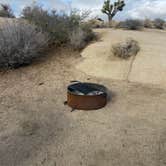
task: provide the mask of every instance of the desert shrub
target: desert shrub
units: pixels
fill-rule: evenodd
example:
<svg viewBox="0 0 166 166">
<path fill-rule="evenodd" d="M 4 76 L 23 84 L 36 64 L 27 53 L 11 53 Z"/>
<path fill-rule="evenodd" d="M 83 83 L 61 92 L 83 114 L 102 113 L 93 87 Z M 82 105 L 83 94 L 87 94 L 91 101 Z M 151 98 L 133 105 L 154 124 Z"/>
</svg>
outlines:
<svg viewBox="0 0 166 166">
<path fill-rule="evenodd" d="M 0 17 L 14 18 L 15 17 L 12 10 L 10 6 L 6 4 L 0 4 Z"/>
<path fill-rule="evenodd" d="M 91 27 L 88 23 L 82 23 L 80 26 L 80 27 L 83 31 L 85 35 L 85 42 L 88 43 L 91 41 L 96 39 L 96 35 L 93 31 Z"/>
<path fill-rule="evenodd" d="M 145 19 L 144 22 L 144 27 L 147 28 L 153 28 L 153 22 L 149 19 Z"/>
<path fill-rule="evenodd" d="M 143 22 L 140 20 L 134 19 L 136 20 L 132 19 L 128 19 L 126 20 L 121 22 L 115 27 L 119 28 L 123 28 L 129 30 L 139 30 L 143 29 Z"/>
<path fill-rule="evenodd" d="M 84 48 L 85 44 L 86 44 L 85 41 L 85 35 L 84 31 L 80 28 L 77 29 L 73 31 L 72 32 L 70 35 L 70 42 L 71 46 L 75 49 L 80 49 Z"/>
<path fill-rule="evenodd" d="M 31 63 L 33 59 L 38 57 L 42 55 L 43 51 L 47 48 L 47 44 L 48 40 L 47 36 L 41 32 L 36 30 L 36 27 L 27 23 L 19 21 L 15 22 L 13 21 L 11 22 L 7 22 L 0 27 L 0 34 L 1 38 L 0 39 L 0 67 L 14 68 Z"/>
<path fill-rule="evenodd" d="M 92 18 L 94 19 L 90 19 L 88 22 L 91 26 L 93 28 L 102 28 L 106 27 L 104 22 L 105 21 L 99 18 Z"/>
<path fill-rule="evenodd" d="M 79 49 L 88 42 L 93 39 L 94 35 L 92 31 L 92 27 L 89 25 L 84 23 L 84 21 L 88 16 L 89 12 L 87 11 L 80 13 L 76 10 L 74 10 L 69 14 L 71 15 L 67 15 L 63 13 L 60 14 L 55 11 L 48 12 L 48 11 L 39 6 L 35 6 L 31 7 L 26 7 L 24 8 L 22 13 L 22 17 L 27 20 L 31 23 L 36 25 L 40 29 L 44 32 L 46 32 L 49 34 L 50 40 L 49 42 L 51 45 L 54 44 L 57 46 L 65 44 L 68 44 L 75 47 L 78 46 L 78 50 Z M 74 44 L 74 42 L 79 40 L 81 41 L 76 44 Z M 82 34 L 84 34 L 84 37 L 82 37 Z M 81 37 L 80 38 L 80 39 L 77 38 Z"/>
<path fill-rule="evenodd" d="M 64 43 L 68 40 L 68 36 L 66 28 L 67 24 L 66 23 L 67 18 L 64 16 L 60 16 L 60 17 L 53 11 L 50 13 L 42 8 L 38 6 L 35 6 L 31 7 L 25 7 L 22 12 L 22 17 L 27 20 L 31 23 L 35 25 L 43 31 L 48 33 L 50 38 L 50 43 L 54 43 L 58 45 L 62 43 Z"/>
<path fill-rule="evenodd" d="M 70 35 L 70 44 L 72 47 L 72 48 L 80 50 L 78 49 L 80 49 L 84 48 L 87 44 L 88 43 L 96 38 L 96 35 L 95 34 L 88 25 L 89 24 L 82 24 L 78 29 L 74 29 Z"/>
<path fill-rule="evenodd" d="M 154 20 L 154 27 L 158 29 L 164 29 L 165 27 L 165 21 L 162 19 L 158 18 Z"/>
<path fill-rule="evenodd" d="M 136 56 L 139 51 L 140 51 L 140 47 L 138 42 L 132 39 L 127 39 L 125 42 L 116 44 L 112 46 L 112 51 L 113 55 L 118 57 L 121 58 L 126 59 L 132 56 Z"/>
</svg>

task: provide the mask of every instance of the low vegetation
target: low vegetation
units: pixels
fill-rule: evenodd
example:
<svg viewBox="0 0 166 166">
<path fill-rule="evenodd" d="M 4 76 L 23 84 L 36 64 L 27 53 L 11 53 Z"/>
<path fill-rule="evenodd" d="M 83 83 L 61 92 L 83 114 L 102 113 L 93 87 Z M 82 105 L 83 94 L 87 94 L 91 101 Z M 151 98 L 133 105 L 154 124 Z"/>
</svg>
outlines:
<svg viewBox="0 0 166 166">
<path fill-rule="evenodd" d="M 141 20 L 133 19 L 127 19 L 127 20 L 120 22 L 117 26 L 117 28 L 121 28 L 129 30 L 142 30 L 144 26 L 142 21 Z"/>
<path fill-rule="evenodd" d="M 68 15 L 64 13 L 58 13 L 54 10 L 48 11 L 39 6 L 34 5 L 25 7 L 22 11 L 22 19 L 17 19 L 20 21 L 14 21 L 7 22 L 1 26 L 0 33 L 0 67 L 4 67 L 13 68 L 28 64 L 32 62 L 32 60 L 42 55 L 48 48 L 63 46 L 71 47 L 78 50 L 82 49 L 92 40 L 96 39 L 96 34 L 92 31 L 92 27 L 108 27 L 102 19 L 86 21 L 90 13 L 89 11 L 80 12 L 76 10 L 73 11 Z M 125 4 L 123 0 L 121 0 L 111 5 L 110 1 L 105 1 L 102 12 L 103 11 L 104 13 L 111 12 L 107 14 L 110 22 L 109 26 L 119 28 L 130 30 L 141 30 L 145 27 L 146 28 L 152 28 L 165 29 L 165 21 L 161 19 L 157 19 L 153 21 L 147 19 L 143 21 L 139 20 L 128 19 L 122 22 L 118 23 L 116 21 L 112 21 L 112 19 L 116 14 L 117 12 L 122 11 Z M 133 40 L 129 40 L 125 43 L 120 43 L 112 47 L 114 55 L 119 57 L 126 58 L 136 54 L 139 50 L 139 46 L 137 42 Z M 15 17 L 12 10 L 10 6 L 5 4 L 1 4 L 0 13 L 0 17 L 14 18 Z M 25 21 L 21 21 L 23 19 Z"/>
<path fill-rule="evenodd" d="M 112 52 L 114 56 L 124 59 L 126 59 L 132 56 L 136 56 L 139 51 L 140 51 L 140 47 L 138 42 L 132 39 L 127 39 L 125 42 L 119 43 L 112 46 Z"/>
<path fill-rule="evenodd" d="M 164 29 L 166 25 L 164 20 L 159 18 L 158 18 L 154 20 L 154 27 L 158 29 Z"/>
<path fill-rule="evenodd" d="M 10 68 L 14 68 L 31 63 L 33 59 L 43 55 L 44 52 L 49 48 L 61 46 L 69 46 L 75 49 L 81 49 L 85 47 L 91 40 L 95 39 L 95 35 L 90 25 L 84 21 L 89 15 L 89 12 L 87 11 L 80 13 L 77 11 L 72 11 L 70 15 L 62 14 L 57 13 L 57 12 L 52 10 L 51 12 L 43 9 L 42 7 L 36 6 L 32 6 L 30 7 L 25 7 L 22 12 L 22 19 L 17 19 L 17 21 L 11 20 L 5 23 L 1 26 L 0 33 L 1 38 L 0 39 L 0 67 Z M 2 9 L 0 11 L 0 15 L 7 17 L 14 17 L 14 16 L 10 7 L 6 5 L 2 5 Z"/>
<path fill-rule="evenodd" d="M 1 35 L 0 42 L 0 67 L 3 68 L 15 68 L 24 65 L 31 64 L 32 60 L 42 55 L 43 51 L 47 48 L 48 43 L 48 39 L 47 35 L 46 35 L 40 31 L 36 31 L 37 27 L 24 22 L 18 21 L 10 21 L 12 22 L 7 22 L 0 27 L 0 37 Z"/>
<path fill-rule="evenodd" d="M 89 25 L 85 25 L 84 20 L 88 17 L 89 13 L 90 12 L 86 11 L 80 14 L 78 11 L 72 11 L 70 15 L 69 16 L 63 13 L 64 14 L 59 14 L 55 11 L 53 10 L 49 12 L 38 6 L 34 6 L 32 7 L 26 7 L 24 8 L 22 13 L 22 17 L 27 20 L 32 24 L 34 24 L 38 27 L 44 32 L 48 33 L 50 37 L 50 41 L 49 41 L 51 45 L 53 44 L 57 46 L 65 44 L 68 44 L 75 47 L 76 48 L 78 45 L 78 49 L 82 48 L 83 44 L 84 46 L 90 41 L 85 39 L 89 37 L 89 39 L 93 36 L 95 36 Z M 84 34 L 84 37 L 82 37 L 82 34 Z M 78 42 L 79 43 L 74 43 L 74 42 Z M 77 41 L 80 40 L 79 42 Z"/>
<path fill-rule="evenodd" d="M 161 29 L 165 29 L 166 27 L 166 22 L 162 19 L 158 18 L 154 20 L 147 19 L 143 20 L 133 19 L 128 19 L 124 21 L 122 21 L 118 23 L 117 22 L 116 28 L 120 28 L 130 30 L 142 30 L 144 28 L 150 28 Z"/>
<path fill-rule="evenodd" d="M 86 43 L 85 42 L 85 35 L 84 31 L 80 28 L 77 29 L 70 34 L 70 42 L 71 46 L 75 49 L 78 49 L 76 48 L 80 49 L 84 47 Z"/>
<path fill-rule="evenodd" d="M 88 43 L 94 39 L 96 38 L 95 34 L 93 33 L 91 29 L 88 28 L 88 25 L 84 25 L 83 27 L 75 29 L 76 30 L 73 30 L 69 37 L 70 39 L 70 43 L 71 47 L 77 50 L 78 49 L 83 49 L 87 44 Z M 87 30 L 86 28 L 87 26 Z"/>
<path fill-rule="evenodd" d="M 154 28 L 153 21 L 149 19 L 145 19 L 143 22 L 145 28 Z"/>
</svg>

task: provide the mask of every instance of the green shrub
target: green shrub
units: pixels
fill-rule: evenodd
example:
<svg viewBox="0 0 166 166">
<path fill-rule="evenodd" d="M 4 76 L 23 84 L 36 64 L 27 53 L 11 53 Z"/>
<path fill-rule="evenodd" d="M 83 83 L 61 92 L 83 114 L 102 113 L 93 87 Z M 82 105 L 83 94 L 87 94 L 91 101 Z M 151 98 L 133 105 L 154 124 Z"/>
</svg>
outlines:
<svg viewBox="0 0 166 166">
<path fill-rule="evenodd" d="M 158 18 L 154 20 L 154 27 L 158 29 L 164 29 L 165 27 L 165 21 L 162 19 Z"/>
<path fill-rule="evenodd" d="M 6 4 L 0 4 L 0 17 L 14 18 L 15 17 L 12 10 L 10 6 Z"/>
<path fill-rule="evenodd" d="M 112 46 L 112 51 L 113 55 L 123 59 L 126 59 L 132 56 L 136 56 L 139 51 L 140 51 L 140 47 L 138 42 L 132 39 L 128 39 L 123 43 L 119 43 Z"/>
<path fill-rule="evenodd" d="M 136 20 L 132 19 L 128 19 L 124 21 L 119 23 L 117 26 L 117 28 L 123 28 L 129 30 L 139 30 L 143 29 L 144 26 L 142 21 L 140 20 L 134 19 Z"/>
<path fill-rule="evenodd" d="M 12 22 L 7 22 L 0 27 L 0 37 L 1 35 L 0 42 L 0 67 L 11 68 L 15 68 L 24 65 L 26 65 L 32 62 L 32 60 L 42 55 L 43 51 L 47 48 L 48 43 L 48 39 L 46 35 L 41 32 L 36 30 L 36 27 L 27 23 L 19 21 L 10 21 Z"/>
</svg>

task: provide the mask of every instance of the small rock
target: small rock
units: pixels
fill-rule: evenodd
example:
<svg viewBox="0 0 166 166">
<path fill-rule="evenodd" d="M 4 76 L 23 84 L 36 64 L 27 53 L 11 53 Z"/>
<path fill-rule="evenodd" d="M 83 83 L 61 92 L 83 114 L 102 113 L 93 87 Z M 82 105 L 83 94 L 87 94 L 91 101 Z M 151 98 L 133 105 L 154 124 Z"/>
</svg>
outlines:
<svg viewBox="0 0 166 166">
<path fill-rule="evenodd" d="M 44 82 L 40 82 L 42 83 L 39 83 L 39 86 L 44 85 Z"/>
</svg>

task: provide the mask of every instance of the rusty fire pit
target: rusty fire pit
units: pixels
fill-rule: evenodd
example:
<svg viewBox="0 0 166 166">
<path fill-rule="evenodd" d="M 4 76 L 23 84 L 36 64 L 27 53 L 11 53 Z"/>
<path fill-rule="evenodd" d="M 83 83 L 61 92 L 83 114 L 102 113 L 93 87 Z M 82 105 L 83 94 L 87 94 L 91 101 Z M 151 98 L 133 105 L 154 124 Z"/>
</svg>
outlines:
<svg viewBox="0 0 166 166">
<path fill-rule="evenodd" d="M 68 106 L 70 106 L 73 110 L 77 109 L 78 110 L 94 110 L 99 109 L 103 107 L 107 104 L 107 88 L 102 85 L 90 83 L 85 83 L 77 82 L 79 83 L 75 83 L 68 86 L 67 101 Z"/>
</svg>

